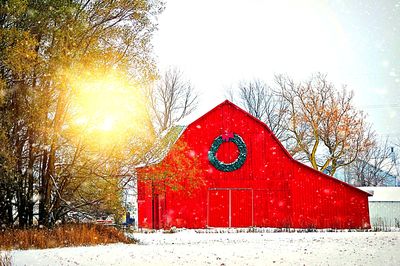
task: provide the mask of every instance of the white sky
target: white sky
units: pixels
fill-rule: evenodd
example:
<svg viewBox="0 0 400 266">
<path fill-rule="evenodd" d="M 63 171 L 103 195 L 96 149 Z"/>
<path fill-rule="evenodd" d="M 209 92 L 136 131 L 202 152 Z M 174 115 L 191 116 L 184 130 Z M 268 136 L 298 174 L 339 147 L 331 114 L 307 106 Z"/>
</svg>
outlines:
<svg viewBox="0 0 400 266">
<path fill-rule="evenodd" d="M 312 73 L 318 71 L 328 73 L 328 78 L 339 87 L 344 84 L 355 91 L 355 103 L 369 114 L 369 120 L 373 122 L 377 131 L 384 136 L 400 137 L 399 113 L 400 109 L 400 28 L 400 0 L 363 1 L 291 0 L 270 1 L 254 0 L 239 1 L 231 0 L 166 0 L 166 9 L 159 19 L 159 29 L 154 40 L 155 51 L 161 70 L 169 66 L 178 66 L 201 94 L 199 108 L 194 117 L 199 116 L 224 100 L 227 88 L 234 87 L 240 80 L 258 78 L 272 83 L 273 74 L 286 73 L 299 80 L 307 79 Z"/>
</svg>

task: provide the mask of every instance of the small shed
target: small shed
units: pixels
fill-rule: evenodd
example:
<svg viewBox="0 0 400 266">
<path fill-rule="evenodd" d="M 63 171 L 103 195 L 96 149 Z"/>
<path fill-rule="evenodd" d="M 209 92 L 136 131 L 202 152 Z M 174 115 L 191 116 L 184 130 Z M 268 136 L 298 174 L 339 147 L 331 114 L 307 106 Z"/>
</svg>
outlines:
<svg viewBox="0 0 400 266">
<path fill-rule="evenodd" d="M 371 225 L 376 228 L 382 228 L 395 227 L 400 228 L 400 187 L 358 187 L 361 189 L 374 195 L 369 198 L 369 205 Z"/>
<path fill-rule="evenodd" d="M 221 227 L 342 228 L 370 228 L 368 204 L 368 193 L 298 162 L 289 154 L 267 125 L 232 103 L 226 100 L 190 124 L 176 135 L 177 139 L 172 145 L 168 153 L 154 164 L 138 169 L 138 225 L 142 228 L 168 228 L 173 227 L 198 228 Z M 189 174 L 194 169 L 199 180 L 198 185 L 189 195 L 185 190 L 162 189 L 163 183 L 170 180 L 154 179 L 148 177 L 175 168 L 179 184 L 184 188 L 190 185 Z M 188 163 L 192 159 L 196 164 Z"/>
</svg>

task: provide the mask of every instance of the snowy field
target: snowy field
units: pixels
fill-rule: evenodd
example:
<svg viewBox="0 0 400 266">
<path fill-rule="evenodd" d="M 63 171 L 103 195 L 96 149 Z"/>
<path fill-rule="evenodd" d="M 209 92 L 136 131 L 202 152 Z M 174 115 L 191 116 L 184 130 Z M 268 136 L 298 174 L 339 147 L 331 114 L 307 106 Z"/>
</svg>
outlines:
<svg viewBox="0 0 400 266">
<path fill-rule="evenodd" d="M 271 265 L 400 265 L 400 232 L 323 232 L 301 233 L 197 233 L 190 229 L 173 234 L 157 233 L 146 234 L 142 233 L 133 234 L 133 237 L 139 240 L 139 244 L 115 244 L 100 246 L 19 251 L 12 251 L 14 265 L 133 265 Z"/>
</svg>

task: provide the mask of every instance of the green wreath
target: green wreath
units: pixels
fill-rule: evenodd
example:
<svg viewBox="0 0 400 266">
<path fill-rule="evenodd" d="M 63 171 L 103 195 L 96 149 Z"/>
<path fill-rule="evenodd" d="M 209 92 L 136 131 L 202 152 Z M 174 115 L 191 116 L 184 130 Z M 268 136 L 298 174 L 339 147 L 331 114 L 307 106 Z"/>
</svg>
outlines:
<svg viewBox="0 0 400 266">
<path fill-rule="evenodd" d="M 208 153 L 208 158 L 211 164 L 217 169 L 221 171 L 228 172 L 236 170 L 240 168 L 244 163 L 246 159 L 247 153 L 247 149 L 245 144 L 242 138 L 236 134 L 228 133 L 223 136 L 221 135 L 216 138 L 213 142 Z M 218 160 L 216 156 L 216 153 L 223 142 L 231 142 L 235 143 L 239 151 L 239 155 L 235 161 L 231 163 L 225 163 Z"/>
</svg>

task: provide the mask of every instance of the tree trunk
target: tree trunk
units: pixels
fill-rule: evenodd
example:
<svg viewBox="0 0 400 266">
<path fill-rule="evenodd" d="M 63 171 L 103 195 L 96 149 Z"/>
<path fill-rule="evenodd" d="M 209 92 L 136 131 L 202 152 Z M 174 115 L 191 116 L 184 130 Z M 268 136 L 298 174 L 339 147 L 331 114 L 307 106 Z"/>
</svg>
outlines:
<svg viewBox="0 0 400 266">
<path fill-rule="evenodd" d="M 45 202 L 47 182 L 46 177 L 47 167 L 48 157 L 47 152 L 48 151 L 44 150 L 43 158 L 42 159 L 41 174 L 39 190 L 39 224 L 44 225 L 46 224 L 46 217 L 48 216 L 46 212 Z"/>
<path fill-rule="evenodd" d="M 33 177 L 34 169 L 33 170 L 34 162 L 34 153 L 32 149 L 33 143 L 33 139 L 32 132 L 29 132 L 29 157 L 27 173 L 28 177 L 27 196 L 27 214 L 26 212 L 27 218 L 27 223 L 29 226 L 33 225 L 33 210 L 34 206 L 33 195 L 33 191 L 34 175 Z"/>
<path fill-rule="evenodd" d="M 12 190 L 10 189 L 7 194 L 7 208 L 6 206 L 7 212 L 7 217 L 8 223 L 9 225 L 13 225 L 13 215 L 12 198 L 13 200 Z"/>
</svg>

